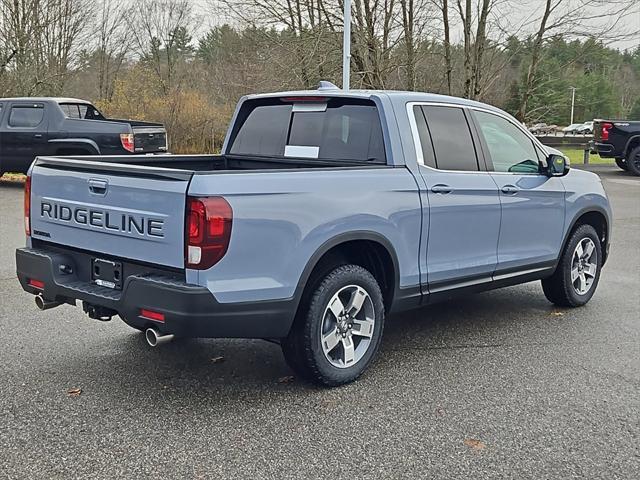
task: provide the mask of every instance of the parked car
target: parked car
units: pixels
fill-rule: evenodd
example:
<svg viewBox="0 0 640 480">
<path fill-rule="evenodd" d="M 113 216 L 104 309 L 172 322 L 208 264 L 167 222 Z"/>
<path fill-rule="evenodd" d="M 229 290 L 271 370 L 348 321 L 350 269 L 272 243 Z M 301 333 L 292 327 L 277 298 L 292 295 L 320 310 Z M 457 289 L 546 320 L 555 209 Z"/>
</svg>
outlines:
<svg viewBox="0 0 640 480">
<path fill-rule="evenodd" d="M 594 122 L 592 121 L 587 121 L 589 122 L 584 122 L 581 126 L 576 129 L 576 133 L 578 134 L 589 135 L 593 134 L 594 128 Z"/>
<path fill-rule="evenodd" d="M 529 128 L 530 132 L 536 135 L 549 135 L 554 133 L 560 129 L 556 124 L 551 125 L 547 125 L 546 123 L 538 123 Z"/>
<path fill-rule="evenodd" d="M 640 176 L 640 121 L 628 121 L 606 120 L 599 119 L 594 121 L 594 140 L 590 143 L 592 151 L 604 158 L 614 158 L 617 165 L 622 169 L 630 172 L 637 176 Z"/>
<path fill-rule="evenodd" d="M 576 135 L 577 129 L 583 125 L 582 123 L 574 123 L 566 127 L 562 128 L 562 132 L 566 135 L 568 134 L 572 134 Z"/>
<path fill-rule="evenodd" d="M 88 101 L 66 98 L 8 98 L 0 99 L 0 176 L 5 172 L 26 173 L 36 156 L 63 155 L 72 156 L 91 155 L 116 155 L 167 152 L 167 138 L 166 131 L 162 124 L 129 120 L 107 119 Z"/>
<path fill-rule="evenodd" d="M 537 123 L 530 127 L 529 126 L 529 131 L 535 135 L 540 135 L 544 134 L 547 130 L 549 126 L 545 123 Z"/>
<path fill-rule="evenodd" d="M 178 337 L 236 337 L 271 339 L 280 343 L 287 362 L 298 375 L 330 387 L 355 380 L 377 353 L 388 314 L 475 292 L 541 279 L 545 297 L 564 308 L 584 305 L 593 296 L 609 252 L 611 217 L 610 205 L 598 175 L 570 168 L 566 157 L 542 144 L 507 113 L 483 103 L 432 94 L 382 91 L 342 91 L 327 85 L 319 90 L 247 96 L 239 102 L 220 155 L 96 157 L 81 162 L 65 158 L 39 157 L 30 170 L 25 189 L 25 225 L 28 245 L 16 251 L 17 276 L 23 289 L 34 296 L 40 310 L 80 301 L 89 317 L 107 321 L 117 314 L 132 327 L 144 332 L 150 346 Z"/>
</svg>

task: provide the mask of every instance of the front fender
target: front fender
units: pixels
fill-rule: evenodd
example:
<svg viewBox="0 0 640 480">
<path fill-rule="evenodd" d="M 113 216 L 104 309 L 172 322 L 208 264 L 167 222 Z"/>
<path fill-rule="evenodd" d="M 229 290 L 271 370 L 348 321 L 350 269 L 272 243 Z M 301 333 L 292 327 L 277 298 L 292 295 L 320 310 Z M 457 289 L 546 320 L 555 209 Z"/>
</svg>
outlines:
<svg viewBox="0 0 640 480">
<path fill-rule="evenodd" d="M 606 224 L 606 244 L 610 243 L 612 227 L 612 220 L 613 216 L 611 206 L 605 190 L 599 177 L 594 173 L 576 169 L 571 169 L 568 175 L 561 177 L 566 191 L 565 228 L 563 244 L 563 251 L 569 236 L 573 230 L 575 226 L 584 215 L 591 212 L 596 212 L 604 217 Z"/>
</svg>

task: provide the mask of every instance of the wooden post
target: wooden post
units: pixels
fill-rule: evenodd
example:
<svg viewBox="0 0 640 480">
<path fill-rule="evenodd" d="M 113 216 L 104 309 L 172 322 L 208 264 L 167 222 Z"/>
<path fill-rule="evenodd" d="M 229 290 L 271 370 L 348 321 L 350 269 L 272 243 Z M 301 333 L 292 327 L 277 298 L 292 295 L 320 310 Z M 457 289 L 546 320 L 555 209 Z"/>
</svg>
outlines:
<svg viewBox="0 0 640 480">
<path fill-rule="evenodd" d="M 586 165 L 590 164 L 589 163 L 590 154 L 590 150 L 588 146 L 584 149 L 583 158 L 583 163 Z"/>
</svg>

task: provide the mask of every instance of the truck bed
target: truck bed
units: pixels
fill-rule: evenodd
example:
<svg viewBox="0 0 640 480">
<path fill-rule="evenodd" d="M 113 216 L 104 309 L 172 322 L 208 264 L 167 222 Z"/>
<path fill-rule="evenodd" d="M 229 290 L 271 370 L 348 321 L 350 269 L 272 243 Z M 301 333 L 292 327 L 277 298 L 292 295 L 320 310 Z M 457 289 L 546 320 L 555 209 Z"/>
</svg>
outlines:
<svg viewBox="0 0 640 480">
<path fill-rule="evenodd" d="M 258 157 L 227 155 L 134 155 L 130 156 L 115 156 L 75 157 L 71 156 L 59 157 L 41 157 L 37 160 L 39 165 L 60 165 L 74 163 L 74 168 L 84 168 L 88 170 L 99 170 L 102 163 L 156 168 L 195 172 L 236 171 L 245 171 L 322 168 L 357 167 L 367 166 L 380 168 L 387 166 L 378 163 L 349 161 L 335 161 L 311 159 Z"/>
</svg>

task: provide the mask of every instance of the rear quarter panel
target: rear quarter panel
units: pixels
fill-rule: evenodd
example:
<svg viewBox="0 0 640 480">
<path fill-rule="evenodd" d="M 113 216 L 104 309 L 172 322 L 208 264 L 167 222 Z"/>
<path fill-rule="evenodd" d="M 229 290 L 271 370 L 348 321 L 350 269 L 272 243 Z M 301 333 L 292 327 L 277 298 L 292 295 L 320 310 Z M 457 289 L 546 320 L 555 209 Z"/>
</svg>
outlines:
<svg viewBox="0 0 640 480">
<path fill-rule="evenodd" d="M 304 270 L 314 254 L 323 244 L 346 233 L 362 231 L 372 232 L 385 238 L 393 246 L 398 262 L 400 287 L 419 285 L 419 264 L 418 260 L 422 217 L 420 201 L 413 175 L 404 167 L 382 167 L 384 168 L 322 169 L 287 171 L 201 174 L 193 177 L 188 195 L 197 196 L 223 195 L 233 208 L 233 223 L 230 245 L 225 257 L 210 269 L 205 271 L 187 270 L 187 280 L 205 286 L 223 303 L 284 299 L 293 297 Z"/>
<path fill-rule="evenodd" d="M 55 132 L 51 132 L 50 126 L 50 137 L 52 141 L 57 137 L 62 139 L 59 146 L 63 149 L 65 141 L 72 147 L 78 146 L 70 143 L 74 139 L 80 139 L 92 142 L 98 150 L 98 154 L 106 155 L 123 154 L 128 154 L 122 147 L 120 138 L 120 134 L 133 132 L 129 124 L 123 123 L 118 123 L 109 121 L 82 119 L 63 118 L 56 126 Z M 51 146 L 55 148 L 56 144 Z"/>
</svg>

